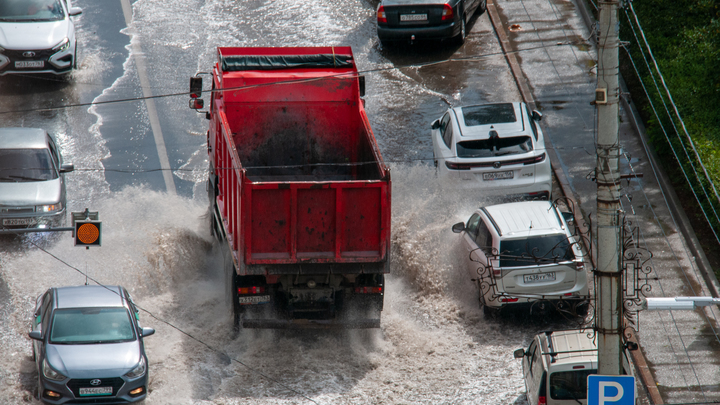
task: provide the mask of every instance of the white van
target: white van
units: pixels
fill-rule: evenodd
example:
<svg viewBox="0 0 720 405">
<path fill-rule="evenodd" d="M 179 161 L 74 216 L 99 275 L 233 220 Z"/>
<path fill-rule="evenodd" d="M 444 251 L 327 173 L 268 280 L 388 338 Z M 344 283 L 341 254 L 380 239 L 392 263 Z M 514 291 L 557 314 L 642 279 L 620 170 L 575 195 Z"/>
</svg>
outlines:
<svg viewBox="0 0 720 405">
<path fill-rule="evenodd" d="M 597 374 L 597 366 L 598 354 L 596 342 L 597 334 L 591 329 L 579 329 L 577 330 L 550 331 L 539 334 L 535 336 L 527 349 L 519 349 L 514 352 L 514 357 L 522 360 L 523 373 L 527 394 L 527 400 L 530 405 L 568 405 L 587 404 L 587 377 L 591 374 Z M 633 375 L 626 350 L 623 357 L 625 374 Z"/>
</svg>

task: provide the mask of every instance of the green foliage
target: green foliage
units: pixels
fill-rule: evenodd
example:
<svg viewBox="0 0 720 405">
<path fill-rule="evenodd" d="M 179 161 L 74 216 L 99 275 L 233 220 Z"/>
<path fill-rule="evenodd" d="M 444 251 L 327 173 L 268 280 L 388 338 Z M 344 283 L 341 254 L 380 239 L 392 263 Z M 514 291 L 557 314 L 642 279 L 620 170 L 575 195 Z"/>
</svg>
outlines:
<svg viewBox="0 0 720 405">
<path fill-rule="evenodd" d="M 675 113 L 649 53 L 646 49 L 635 20 L 630 10 L 620 11 L 621 39 L 630 43 L 627 48 L 637 69 L 633 68 L 627 54 L 621 56 L 621 70 L 629 85 L 634 98 L 641 107 L 649 134 L 663 162 L 678 162 L 690 179 L 687 189 L 697 194 L 707 212 L 720 212 L 720 206 L 712 186 L 720 190 L 720 0 L 654 0 L 632 3 L 655 60 L 679 113 L 679 118 Z M 684 130 L 686 130 L 709 175 L 709 180 L 700 167 Z M 674 181 L 685 182 L 685 176 L 678 170 L 669 170 L 676 173 Z M 710 221 L 716 230 L 720 231 L 720 223 L 714 219 Z M 697 174 L 689 163 L 695 163 Z"/>
</svg>

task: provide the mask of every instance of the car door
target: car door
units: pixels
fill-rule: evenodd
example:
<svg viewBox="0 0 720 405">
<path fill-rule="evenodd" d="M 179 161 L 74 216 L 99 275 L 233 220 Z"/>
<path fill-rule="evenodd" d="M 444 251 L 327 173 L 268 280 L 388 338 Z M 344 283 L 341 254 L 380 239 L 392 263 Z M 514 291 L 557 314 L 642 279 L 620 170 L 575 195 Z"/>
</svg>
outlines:
<svg viewBox="0 0 720 405">
<path fill-rule="evenodd" d="M 479 279 L 478 269 L 480 266 L 479 262 L 480 258 L 477 251 L 478 247 L 475 241 L 477 234 L 479 223 L 481 222 L 479 213 L 474 213 L 469 219 L 466 224 L 465 230 L 462 235 L 462 252 L 466 269 L 471 279 Z"/>
<path fill-rule="evenodd" d="M 453 129 L 451 123 L 451 118 L 449 113 L 445 113 L 439 123 L 439 127 L 432 130 L 433 148 L 435 164 L 440 170 L 444 170 L 445 160 L 453 157 L 452 146 Z"/>
<path fill-rule="evenodd" d="M 537 344 L 536 340 L 533 340 L 526 351 L 526 356 L 523 357 L 522 367 L 526 390 L 528 403 L 533 404 L 538 404 L 538 379 L 534 377 L 533 370 L 536 361 L 539 360 L 537 356 Z"/>
<path fill-rule="evenodd" d="M 36 300 L 36 307 L 33 318 L 32 327 L 32 331 L 40 331 L 44 335 L 48 330 L 48 325 L 50 316 L 52 300 L 52 290 L 48 290 Z M 42 341 L 36 340 L 32 340 L 33 344 L 33 355 L 38 364 L 43 350 L 43 343 L 45 339 Z"/>
</svg>

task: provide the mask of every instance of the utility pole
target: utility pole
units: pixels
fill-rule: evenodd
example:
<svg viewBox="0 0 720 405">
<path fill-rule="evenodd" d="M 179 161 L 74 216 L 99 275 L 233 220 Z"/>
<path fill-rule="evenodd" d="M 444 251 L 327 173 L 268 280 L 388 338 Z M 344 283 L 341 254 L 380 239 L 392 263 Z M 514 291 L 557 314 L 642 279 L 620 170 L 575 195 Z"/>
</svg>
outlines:
<svg viewBox="0 0 720 405">
<path fill-rule="evenodd" d="M 621 245 L 620 230 L 621 222 L 619 157 L 620 153 L 618 134 L 619 69 L 618 42 L 619 25 L 618 20 L 618 0 L 599 0 L 598 52 L 598 83 L 596 91 L 596 102 L 598 114 L 597 161 L 596 171 L 597 187 L 597 300 L 596 317 L 598 356 L 598 375 L 622 375 L 623 334 L 623 292 L 621 286 Z"/>
</svg>

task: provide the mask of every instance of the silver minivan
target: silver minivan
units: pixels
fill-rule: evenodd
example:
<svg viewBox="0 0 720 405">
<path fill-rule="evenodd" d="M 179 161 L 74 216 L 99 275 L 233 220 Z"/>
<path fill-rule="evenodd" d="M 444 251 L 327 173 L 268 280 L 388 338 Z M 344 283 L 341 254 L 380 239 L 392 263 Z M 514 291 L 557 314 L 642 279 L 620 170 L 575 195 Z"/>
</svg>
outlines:
<svg viewBox="0 0 720 405">
<path fill-rule="evenodd" d="M 41 128 L 0 128 L 0 229 L 38 228 L 56 226 L 62 223 L 66 214 L 66 191 L 64 174 L 74 170 L 73 165 L 64 163 L 63 159 L 54 137 Z"/>
<path fill-rule="evenodd" d="M 481 302 L 487 314 L 504 307 L 549 302 L 585 308 L 589 297 L 583 250 L 558 208 L 550 201 L 525 201 L 487 206 L 475 211 L 466 223 L 458 223 L 453 226 L 453 231 L 461 234 L 461 253 L 470 278 L 475 281 L 479 289 Z"/>
<path fill-rule="evenodd" d="M 527 394 L 527 400 L 530 405 L 587 405 L 587 376 L 593 374 L 597 374 L 598 351 L 596 341 L 597 336 L 592 329 L 577 329 L 576 330 L 550 331 L 542 333 L 535 336 L 527 349 L 519 349 L 514 352 L 514 357 L 522 360 L 523 375 Z M 626 375 L 633 375 L 628 356 L 626 350 L 623 354 L 623 367 Z"/>
</svg>

